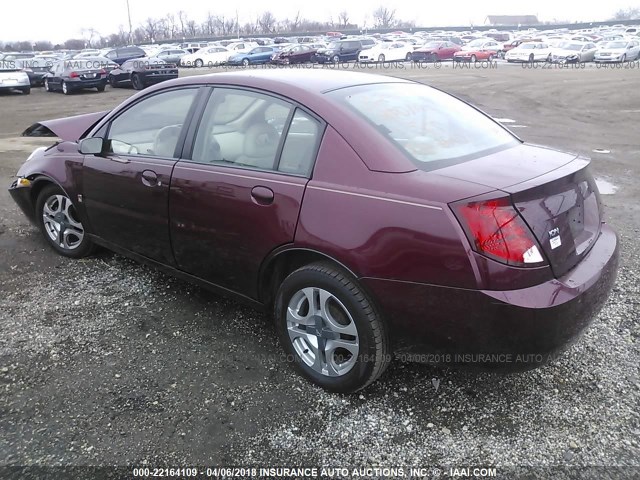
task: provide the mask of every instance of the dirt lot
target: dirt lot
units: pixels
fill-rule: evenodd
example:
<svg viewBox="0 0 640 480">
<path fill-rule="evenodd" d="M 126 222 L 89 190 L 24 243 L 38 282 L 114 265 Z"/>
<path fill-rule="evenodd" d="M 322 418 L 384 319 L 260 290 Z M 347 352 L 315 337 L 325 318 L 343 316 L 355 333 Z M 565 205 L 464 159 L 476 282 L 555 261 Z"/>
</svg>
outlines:
<svg viewBox="0 0 640 480">
<path fill-rule="evenodd" d="M 640 118 L 639 69 L 525 69 L 508 64 L 495 69 L 390 69 L 385 73 L 418 79 L 469 100 L 510 127 L 525 140 L 593 156 L 593 171 L 609 194 L 603 196 L 608 219 L 622 237 L 622 260 L 617 285 L 606 307 L 582 340 L 557 362 L 535 371 L 508 376 L 395 363 L 381 380 L 357 396 L 330 395 L 298 378 L 281 358 L 274 329 L 266 316 L 105 251 L 84 261 L 70 261 L 55 255 L 14 205 L 4 187 L 0 193 L 0 464 L 89 465 L 336 465 L 343 466 L 388 465 L 497 466 L 499 475 L 512 466 L 574 466 L 567 474 L 584 474 L 584 466 L 627 467 L 597 471 L 601 479 L 640 476 L 640 351 L 639 347 L 640 231 L 640 144 L 637 131 Z M 30 96 L 0 94 L 0 185 L 8 186 L 17 169 L 40 140 L 19 138 L 19 133 L 34 121 L 113 108 L 134 91 L 108 88 L 105 93 L 86 92 L 68 97 L 35 89 Z M 606 154 L 593 153 L 594 148 L 609 150 Z"/>
</svg>

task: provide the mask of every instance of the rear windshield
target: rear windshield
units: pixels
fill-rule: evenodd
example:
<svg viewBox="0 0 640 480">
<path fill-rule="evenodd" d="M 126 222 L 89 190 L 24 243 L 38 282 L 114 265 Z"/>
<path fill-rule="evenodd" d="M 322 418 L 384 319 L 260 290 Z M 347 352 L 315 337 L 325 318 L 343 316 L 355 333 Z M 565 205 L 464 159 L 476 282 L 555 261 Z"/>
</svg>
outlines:
<svg viewBox="0 0 640 480">
<path fill-rule="evenodd" d="M 356 86 L 332 91 L 327 94 L 344 104 L 361 116 L 380 132 L 387 137 L 409 156 L 418 167 L 429 170 L 471 159 L 520 144 L 518 140 L 504 128 L 474 108 L 449 95 L 425 85 L 401 83 L 387 83 Z"/>
</svg>

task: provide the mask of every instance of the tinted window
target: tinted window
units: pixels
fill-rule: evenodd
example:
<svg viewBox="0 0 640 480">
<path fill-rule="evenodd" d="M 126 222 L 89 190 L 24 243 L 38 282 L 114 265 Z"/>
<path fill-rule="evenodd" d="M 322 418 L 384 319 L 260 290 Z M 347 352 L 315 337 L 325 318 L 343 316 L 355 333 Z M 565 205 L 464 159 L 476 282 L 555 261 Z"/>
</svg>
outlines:
<svg viewBox="0 0 640 480">
<path fill-rule="evenodd" d="M 190 87 L 190 89 L 175 90 L 151 96 L 134 105 L 112 121 L 109 133 L 112 151 L 117 154 L 142 155 L 151 155 L 159 157 L 173 157 L 181 131 L 189 110 L 198 90 Z"/>
<path fill-rule="evenodd" d="M 283 131 L 282 118 L 287 119 L 292 109 L 292 105 L 276 98 L 254 92 L 220 88 L 215 89 L 207 104 L 195 141 L 192 160 L 201 163 L 219 163 L 270 170 L 277 168 L 277 155 Z"/>
<path fill-rule="evenodd" d="M 454 163 L 473 156 L 480 156 L 484 153 L 518 144 L 517 140 L 505 129 L 470 106 L 442 92 L 423 85 L 422 84 L 386 84 L 366 85 L 337 90 L 329 94 L 352 109 L 370 123 L 372 127 L 388 138 L 407 154 L 417 165 L 427 168 L 437 168 L 441 163 L 427 164 L 431 162 Z"/>
</svg>

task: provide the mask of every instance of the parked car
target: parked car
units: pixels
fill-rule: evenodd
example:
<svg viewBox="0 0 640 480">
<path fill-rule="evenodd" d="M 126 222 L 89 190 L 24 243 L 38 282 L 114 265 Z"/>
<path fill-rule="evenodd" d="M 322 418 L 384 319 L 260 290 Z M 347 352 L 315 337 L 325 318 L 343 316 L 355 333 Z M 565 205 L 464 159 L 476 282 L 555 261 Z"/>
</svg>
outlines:
<svg viewBox="0 0 640 480">
<path fill-rule="evenodd" d="M 180 65 L 186 67 L 195 67 L 200 68 L 205 66 L 210 67 L 217 66 L 226 63 L 230 56 L 235 53 L 225 47 L 218 46 L 214 46 L 201 49 L 194 53 L 183 56 L 180 61 Z"/>
<path fill-rule="evenodd" d="M 558 63 L 582 63 L 592 61 L 594 60 L 597 48 L 594 43 L 586 42 L 566 41 L 551 49 L 552 61 Z"/>
<path fill-rule="evenodd" d="M 190 53 L 194 53 L 203 48 L 205 48 L 209 46 L 208 42 L 188 42 L 180 44 L 180 47 Z"/>
<path fill-rule="evenodd" d="M 315 44 L 293 44 L 275 52 L 271 58 L 271 62 L 275 64 L 297 64 L 309 62 L 318 50 L 312 46 Z"/>
<path fill-rule="evenodd" d="M 313 61 L 320 63 L 331 63 L 346 62 L 354 60 L 357 60 L 360 51 L 363 50 L 363 46 L 360 40 L 341 40 L 330 43 L 325 49 L 318 49 L 315 56 L 313 57 Z"/>
<path fill-rule="evenodd" d="M 60 61 L 53 66 L 50 71 L 43 79 L 44 87 L 47 92 L 61 91 L 63 94 L 68 95 L 83 89 L 96 88 L 98 92 L 104 92 L 107 82 L 107 71 L 99 64 L 96 65 L 92 60 L 85 58 Z"/>
<path fill-rule="evenodd" d="M 12 198 L 40 229 L 45 242 L 63 257 L 80 258 L 89 254 L 97 244 L 221 293 L 274 313 L 277 331 L 290 363 L 305 377 L 331 391 L 350 392 L 366 387 L 382 374 L 395 352 L 436 352 L 443 363 L 477 362 L 475 366 L 523 369 L 538 366 L 577 338 L 604 304 L 615 281 L 619 251 L 617 235 L 604 221 L 598 189 L 584 157 L 524 143 L 491 118 L 454 97 L 425 85 L 387 76 L 350 72 L 300 69 L 266 70 L 186 77 L 152 87 L 110 111 L 40 122 L 28 128 L 23 135 L 59 136 L 57 148 L 36 150 L 19 170 L 9 189 Z"/>
<path fill-rule="evenodd" d="M 278 52 L 278 49 L 272 46 L 258 46 L 246 52 L 242 52 L 231 55 L 227 61 L 227 64 L 232 65 L 238 65 L 247 66 L 255 64 L 261 64 L 268 63 L 276 52 Z"/>
<path fill-rule="evenodd" d="M 525 42 L 515 48 L 508 51 L 505 55 L 505 59 L 509 62 L 526 62 L 545 61 L 550 62 L 552 58 L 551 48 L 546 42 Z"/>
<path fill-rule="evenodd" d="M 412 53 L 411 59 L 415 62 L 432 62 L 452 59 L 454 54 L 462 48 L 453 42 L 445 41 L 436 41 L 434 42 L 430 42 L 415 49 Z"/>
<path fill-rule="evenodd" d="M 4 92 L 14 90 L 20 91 L 24 94 L 30 94 L 31 90 L 31 85 L 29 77 L 23 69 L 16 66 L 14 61 L 6 61 L 0 60 L 0 91 Z"/>
<path fill-rule="evenodd" d="M 31 87 L 37 87 L 43 85 L 43 79 L 49 72 L 52 67 L 53 62 L 34 57 L 29 59 L 25 59 L 15 60 L 16 68 L 20 68 L 26 72 L 29 78 Z"/>
<path fill-rule="evenodd" d="M 413 46 L 405 42 L 396 41 L 392 42 L 382 42 L 375 45 L 371 48 L 359 51 L 358 62 L 372 62 L 405 61 L 411 60 L 411 55 L 413 51 Z"/>
<path fill-rule="evenodd" d="M 143 58 L 147 55 L 143 49 L 139 47 L 133 46 L 124 47 L 104 50 L 100 56 L 105 57 L 121 65 L 128 60 L 139 58 Z"/>
<path fill-rule="evenodd" d="M 498 50 L 499 52 L 503 46 L 494 40 L 480 39 L 472 41 L 464 46 L 458 51 L 454 53 L 453 60 L 457 62 L 469 62 L 474 63 L 479 60 L 483 60 L 490 61 L 497 56 Z"/>
<path fill-rule="evenodd" d="M 618 41 L 608 42 L 603 45 L 599 45 L 594 57 L 594 62 L 620 62 L 631 61 L 639 58 L 640 54 L 640 42 L 636 40 L 631 40 L 629 41 Z"/>
<path fill-rule="evenodd" d="M 189 54 L 189 52 L 183 49 L 173 48 L 168 48 L 170 49 L 161 50 L 153 57 L 158 58 L 168 63 L 178 65 L 183 57 Z"/>
<path fill-rule="evenodd" d="M 238 42 L 233 42 L 227 45 L 226 48 L 234 53 L 246 53 L 259 46 L 257 42 L 247 41 L 240 41 Z"/>
<path fill-rule="evenodd" d="M 166 62 L 158 57 L 147 57 L 143 58 L 129 60 L 123 63 L 119 68 L 112 70 L 108 76 L 108 82 L 113 87 L 131 86 L 137 90 L 141 90 L 151 85 L 177 78 L 179 74 L 177 66 Z"/>
<path fill-rule="evenodd" d="M 5 52 L 0 54 L 0 61 L 8 62 L 12 61 L 33 58 L 36 54 L 32 52 Z"/>
</svg>

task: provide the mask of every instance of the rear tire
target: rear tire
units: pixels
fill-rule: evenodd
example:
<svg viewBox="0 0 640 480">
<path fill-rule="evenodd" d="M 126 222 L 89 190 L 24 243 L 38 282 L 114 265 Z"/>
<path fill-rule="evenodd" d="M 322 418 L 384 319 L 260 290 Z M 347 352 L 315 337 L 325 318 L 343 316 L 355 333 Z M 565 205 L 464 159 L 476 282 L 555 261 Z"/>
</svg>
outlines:
<svg viewBox="0 0 640 480">
<path fill-rule="evenodd" d="M 472 55 L 470 58 L 470 63 L 474 63 L 474 65 L 477 61 L 477 59 L 476 55 Z"/>
<path fill-rule="evenodd" d="M 68 95 L 72 93 L 72 91 L 71 89 L 66 82 L 62 81 L 61 84 L 61 89 L 63 94 Z"/>
<path fill-rule="evenodd" d="M 348 393 L 365 388 L 380 377 L 391 360 L 390 345 L 386 325 L 373 303 L 359 286 L 356 279 L 346 272 L 328 263 L 315 263 L 303 267 L 293 272 L 282 282 L 276 297 L 274 314 L 280 341 L 295 369 L 310 381 L 330 391 Z"/>
<path fill-rule="evenodd" d="M 22 93 L 26 95 L 29 95 L 31 93 L 31 89 L 32 88 L 29 87 L 21 89 Z"/>
<path fill-rule="evenodd" d="M 203 60 L 201 59 L 196 59 L 194 63 L 194 67 L 199 68 L 201 68 L 204 64 Z"/>
<path fill-rule="evenodd" d="M 101 85 L 97 87 L 96 88 L 99 93 L 100 92 L 104 92 L 106 87 L 104 86 L 106 85 Z"/>
<path fill-rule="evenodd" d="M 48 185 L 42 189 L 36 201 L 35 218 L 36 222 L 48 244 L 59 254 L 71 258 L 80 258 L 88 255 L 94 250 L 94 245 L 82 224 L 78 219 L 73 203 L 64 191 L 56 185 Z"/>
<path fill-rule="evenodd" d="M 45 78 L 44 81 L 44 88 L 46 92 L 50 92 L 52 91 L 47 78 Z"/>
<path fill-rule="evenodd" d="M 378 62 L 382 63 L 383 62 L 385 61 L 385 56 L 384 54 L 380 54 L 378 58 Z"/>
</svg>

